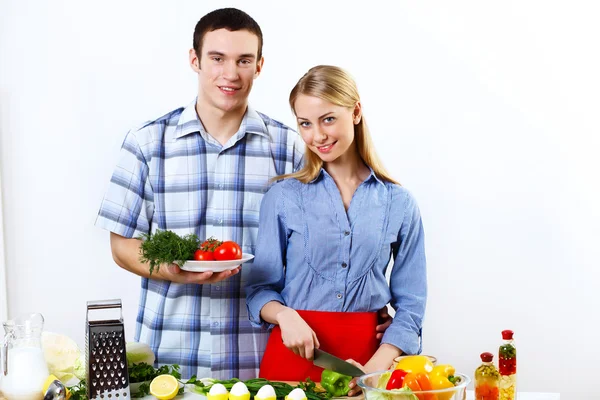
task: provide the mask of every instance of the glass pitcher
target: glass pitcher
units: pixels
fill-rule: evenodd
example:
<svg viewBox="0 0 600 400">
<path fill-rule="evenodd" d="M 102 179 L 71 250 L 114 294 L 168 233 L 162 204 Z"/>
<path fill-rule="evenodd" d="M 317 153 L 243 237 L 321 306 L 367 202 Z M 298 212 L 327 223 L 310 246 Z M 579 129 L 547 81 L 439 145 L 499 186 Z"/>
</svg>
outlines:
<svg viewBox="0 0 600 400">
<path fill-rule="evenodd" d="M 41 335 L 44 323 L 42 314 L 36 313 L 21 316 L 3 323 L 5 334 L 2 346 L 2 354 L 0 368 L 0 393 L 8 400 L 39 400 L 43 398 L 42 390 L 45 381 L 49 375 L 41 344 Z"/>
</svg>

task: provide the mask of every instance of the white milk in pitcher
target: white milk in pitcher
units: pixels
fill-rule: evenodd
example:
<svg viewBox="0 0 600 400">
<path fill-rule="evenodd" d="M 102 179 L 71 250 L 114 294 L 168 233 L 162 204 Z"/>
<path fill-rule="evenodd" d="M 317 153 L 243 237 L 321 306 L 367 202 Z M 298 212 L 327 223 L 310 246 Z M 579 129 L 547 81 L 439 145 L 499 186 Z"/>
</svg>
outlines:
<svg viewBox="0 0 600 400">
<path fill-rule="evenodd" d="M 49 374 L 43 354 L 42 349 L 38 347 L 18 347 L 9 349 L 8 354 L 8 374 L 0 378 L 0 391 L 7 400 L 39 400 L 43 398 L 42 390 L 43 385 Z"/>
</svg>

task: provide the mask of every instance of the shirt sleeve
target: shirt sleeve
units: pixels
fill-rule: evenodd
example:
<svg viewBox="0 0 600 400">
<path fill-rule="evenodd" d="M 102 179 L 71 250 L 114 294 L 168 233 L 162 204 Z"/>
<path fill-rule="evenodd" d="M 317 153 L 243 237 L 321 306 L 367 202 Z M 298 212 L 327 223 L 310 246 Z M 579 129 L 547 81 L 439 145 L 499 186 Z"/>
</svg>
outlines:
<svg viewBox="0 0 600 400">
<path fill-rule="evenodd" d="M 250 322 L 255 327 L 269 327 L 272 326 L 260 318 L 260 312 L 264 305 L 271 301 L 276 301 L 285 305 L 281 294 L 284 284 L 284 272 L 288 233 L 286 227 L 281 183 L 275 183 L 263 197 L 260 210 L 258 237 L 254 261 L 251 267 L 252 271 L 246 284 L 246 300 Z"/>
<path fill-rule="evenodd" d="M 154 210 L 153 190 L 149 180 L 149 167 L 135 133 L 130 131 L 126 136 L 120 151 L 119 159 L 100 207 L 95 226 L 102 228 L 127 238 L 133 238 L 149 232 Z"/>
<path fill-rule="evenodd" d="M 396 312 L 392 323 L 384 333 L 382 343 L 388 343 L 400 348 L 405 354 L 419 354 L 421 350 L 421 340 L 422 322 L 425 310 L 427 294 L 426 261 L 424 246 L 424 233 L 419 208 L 410 193 L 406 192 L 405 212 L 397 242 L 392 248 L 394 260 L 393 267 L 390 278 L 390 287 L 392 298 L 391 305 Z"/>
<path fill-rule="evenodd" d="M 296 134 L 295 137 L 293 149 L 293 166 L 294 164 L 293 172 L 297 172 L 303 167 L 304 161 L 304 153 L 306 149 L 306 146 L 300 135 L 301 134 Z"/>
</svg>

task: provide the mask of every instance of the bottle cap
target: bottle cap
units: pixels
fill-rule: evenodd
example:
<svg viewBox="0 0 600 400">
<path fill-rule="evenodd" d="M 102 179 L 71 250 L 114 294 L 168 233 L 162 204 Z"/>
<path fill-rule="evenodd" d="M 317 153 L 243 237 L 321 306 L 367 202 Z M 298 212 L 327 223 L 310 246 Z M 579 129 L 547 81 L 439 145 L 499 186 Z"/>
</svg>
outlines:
<svg viewBox="0 0 600 400">
<path fill-rule="evenodd" d="M 503 330 L 502 333 L 502 338 L 505 340 L 509 340 L 513 339 L 513 334 L 514 334 L 512 330 Z"/>
<path fill-rule="evenodd" d="M 482 361 L 485 362 L 492 362 L 493 358 L 493 354 L 489 352 L 485 352 L 480 355 Z"/>
</svg>

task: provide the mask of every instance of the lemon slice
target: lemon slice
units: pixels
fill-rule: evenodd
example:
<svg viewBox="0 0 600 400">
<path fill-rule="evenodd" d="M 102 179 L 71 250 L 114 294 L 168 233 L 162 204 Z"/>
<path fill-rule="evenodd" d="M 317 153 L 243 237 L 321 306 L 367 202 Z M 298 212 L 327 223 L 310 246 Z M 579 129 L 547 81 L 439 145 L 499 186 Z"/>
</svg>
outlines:
<svg viewBox="0 0 600 400">
<path fill-rule="evenodd" d="M 163 374 L 156 377 L 151 381 L 150 386 L 150 394 L 154 396 L 160 400 L 169 400 L 173 398 L 177 395 L 179 389 L 179 385 L 177 379 L 171 375 Z"/>
</svg>

